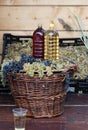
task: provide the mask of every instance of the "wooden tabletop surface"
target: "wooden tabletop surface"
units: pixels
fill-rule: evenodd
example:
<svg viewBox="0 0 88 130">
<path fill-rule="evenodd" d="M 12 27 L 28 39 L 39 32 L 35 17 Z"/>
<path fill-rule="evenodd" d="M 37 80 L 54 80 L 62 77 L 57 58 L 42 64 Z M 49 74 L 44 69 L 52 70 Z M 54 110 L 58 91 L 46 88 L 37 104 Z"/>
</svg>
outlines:
<svg viewBox="0 0 88 130">
<path fill-rule="evenodd" d="M 64 113 L 60 116 L 52 118 L 44 118 L 36 119 L 27 117 L 26 122 L 26 130 L 88 130 L 88 95 L 86 94 L 79 95 L 75 94 L 67 94 L 67 95 L 64 107 Z M 11 95 L 0 95 L 0 130 L 14 130 L 14 125 L 12 109 L 15 107 L 15 104 L 13 99 Z"/>
</svg>

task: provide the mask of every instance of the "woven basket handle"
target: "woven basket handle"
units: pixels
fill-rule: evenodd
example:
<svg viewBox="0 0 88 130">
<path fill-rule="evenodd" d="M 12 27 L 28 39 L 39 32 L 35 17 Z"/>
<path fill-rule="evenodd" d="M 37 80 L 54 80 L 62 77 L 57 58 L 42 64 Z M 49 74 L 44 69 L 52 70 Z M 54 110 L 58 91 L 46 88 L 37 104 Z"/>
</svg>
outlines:
<svg viewBox="0 0 88 130">
<path fill-rule="evenodd" d="M 78 70 L 78 66 L 76 64 L 72 64 L 70 65 L 66 68 L 61 71 L 64 72 L 69 72 L 67 71 L 71 70 L 77 71 Z"/>
<path fill-rule="evenodd" d="M 70 75 L 70 78 L 73 78 L 74 77 L 74 73 L 78 71 L 79 67 L 75 64 L 72 64 L 70 65 L 66 68 L 62 70 L 63 73 L 67 73 L 67 71 Z"/>
</svg>

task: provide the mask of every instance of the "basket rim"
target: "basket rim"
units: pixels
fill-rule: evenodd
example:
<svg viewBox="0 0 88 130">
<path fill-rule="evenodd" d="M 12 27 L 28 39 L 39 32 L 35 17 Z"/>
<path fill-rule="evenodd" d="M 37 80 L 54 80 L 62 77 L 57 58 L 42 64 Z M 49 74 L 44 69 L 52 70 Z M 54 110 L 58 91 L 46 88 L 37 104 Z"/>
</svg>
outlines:
<svg viewBox="0 0 88 130">
<path fill-rule="evenodd" d="M 48 76 L 46 74 L 42 77 L 40 78 L 38 74 L 36 74 L 32 77 L 30 76 L 26 73 L 13 73 L 9 72 L 7 75 L 8 79 L 11 80 L 22 82 L 22 81 L 31 82 L 36 81 L 37 83 L 40 82 L 45 82 L 45 79 L 48 83 L 49 82 L 53 81 L 51 82 L 56 81 L 54 82 L 58 81 L 62 82 L 66 79 L 66 75 L 63 73 L 53 73 L 52 75 Z M 13 75 L 14 74 L 16 75 Z"/>
</svg>

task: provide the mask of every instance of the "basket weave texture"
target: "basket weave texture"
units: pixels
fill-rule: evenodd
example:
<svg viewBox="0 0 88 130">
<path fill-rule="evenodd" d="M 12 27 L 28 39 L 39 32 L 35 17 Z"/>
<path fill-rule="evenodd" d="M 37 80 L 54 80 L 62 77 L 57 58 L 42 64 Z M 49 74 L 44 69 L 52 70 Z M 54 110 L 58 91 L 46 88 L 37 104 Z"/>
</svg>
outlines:
<svg viewBox="0 0 88 130">
<path fill-rule="evenodd" d="M 52 117 L 60 115 L 64 112 L 64 101 L 66 93 L 65 80 L 66 78 L 64 74 L 62 73 L 56 73 L 48 77 L 45 74 L 43 78 L 39 78 L 38 74 L 34 74 L 36 75 L 33 77 L 28 76 L 26 73 L 16 73 L 15 72 L 14 77 L 12 73 L 8 73 L 8 77 L 12 94 L 15 100 L 18 107 L 23 107 L 28 109 L 28 115 L 26 116 L 31 116 L 36 118 L 47 117 Z"/>
</svg>

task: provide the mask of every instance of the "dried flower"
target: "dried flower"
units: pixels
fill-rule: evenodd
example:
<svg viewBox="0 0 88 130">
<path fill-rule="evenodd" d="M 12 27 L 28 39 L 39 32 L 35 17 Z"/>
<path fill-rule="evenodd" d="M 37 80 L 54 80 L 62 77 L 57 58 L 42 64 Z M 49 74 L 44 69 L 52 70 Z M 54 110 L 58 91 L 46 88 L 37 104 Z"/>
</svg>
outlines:
<svg viewBox="0 0 88 130">
<path fill-rule="evenodd" d="M 84 30 L 80 20 L 79 21 L 79 17 L 71 11 L 71 12 L 73 15 L 78 25 L 81 32 L 82 37 L 81 38 L 82 41 L 85 45 L 88 50 L 88 34 L 84 32 Z"/>
</svg>

